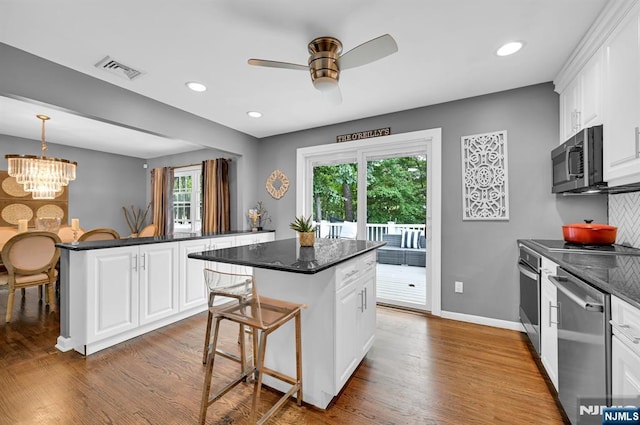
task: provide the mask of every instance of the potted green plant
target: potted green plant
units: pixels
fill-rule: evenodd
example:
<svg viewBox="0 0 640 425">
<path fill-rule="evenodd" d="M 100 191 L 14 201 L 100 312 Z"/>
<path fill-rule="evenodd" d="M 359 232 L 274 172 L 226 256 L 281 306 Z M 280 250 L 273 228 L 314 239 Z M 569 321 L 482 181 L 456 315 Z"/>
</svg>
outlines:
<svg viewBox="0 0 640 425">
<path fill-rule="evenodd" d="M 305 218 L 304 216 L 296 217 L 294 222 L 290 223 L 290 228 L 298 232 L 299 236 L 300 246 L 313 246 L 315 241 L 315 236 L 316 226 L 312 225 L 311 216 Z"/>
</svg>

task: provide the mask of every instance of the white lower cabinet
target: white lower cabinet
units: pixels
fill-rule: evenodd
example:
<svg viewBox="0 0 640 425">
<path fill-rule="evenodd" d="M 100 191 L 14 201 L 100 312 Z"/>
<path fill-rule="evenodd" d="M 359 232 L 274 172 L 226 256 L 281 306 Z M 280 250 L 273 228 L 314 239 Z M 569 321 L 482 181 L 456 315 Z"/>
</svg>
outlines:
<svg viewBox="0 0 640 425">
<path fill-rule="evenodd" d="M 336 395 L 344 385 L 373 344 L 375 335 L 376 319 L 376 295 L 375 251 L 340 265 L 336 268 L 336 325 L 335 334 L 336 354 L 335 373 Z"/>
<path fill-rule="evenodd" d="M 626 302 L 612 295 L 611 299 L 612 317 L 611 323 L 612 327 L 612 405 L 627 405 L 630 398 L 640 397 L 640 311 Z"/>
<path fill-rule="evenodd" d="M 546 258 L 542 256 L 541 273 L 541 302 L 540 315 L 541 350 L 540 357 L 543 365 L 556 390 L 558 390 L 558 317 L 557 288 L 550 280 L 548 276 L 555 275 L 558 265 Z"/>
<path fill-rule="evenodd" d="M 249 244 L 274 239 L 274 233 L 223 237 L 137 245 L 124 247 L 89 250 L 71 251 L 69 263 L 70 273 L 69 330 L 68 345 L 86 355 L 206 310 L 208 295 L 204 281 L 203 270 L 205 266 L 225 271 L 235 271 L 235 265 L 212 263 L 186 258 L 189 253 Z"/>
<path fill-rule="evenodd" d="M 116 335 L 129 330 L 135 329 L 139 324 L 139 279 L 137 259 L 138 246 L 91 251 L 87 252 L 86 315 L 86 343 L 90 343 Z M 79 324 L 73 322 L 71 326 Z"/>
<path fill-rule="evenodd" d="M 138 254 L 138 266 L 140 297 L 140 325 L 146 324 L 172 315 L 179 311 L 179 276 L 178 243 L 161 243 L 140 246 Z"/>
<path fill-rule="evenodd" d="M 182 311 L 201 306 L 207 304 L 208 292 L 204 282 L 203 267 L 217 268 L 216 266 L 202 260 L 187 258 L 188 254 L 195 252 L 201 252 L 214 249 L 228 248 L 234 246 L 234 237 L 222 237 L 220 238 L 201 239 L 184 241 L 179 243 L 180 258 L 184 260 L 184 265 L 180 271 L 180 310 Z"/>
</svg>

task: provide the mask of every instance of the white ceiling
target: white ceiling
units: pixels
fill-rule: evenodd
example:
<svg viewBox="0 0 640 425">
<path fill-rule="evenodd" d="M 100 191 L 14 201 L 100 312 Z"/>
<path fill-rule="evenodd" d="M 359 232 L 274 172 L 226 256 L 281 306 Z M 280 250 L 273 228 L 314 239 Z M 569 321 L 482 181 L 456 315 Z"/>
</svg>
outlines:
<svg viewBox="0 0 640 425">
<path fill-rule="evenodd" d="M 262 137 L 434 104 L 553 80 L 559 70 L 606 2 L 602 0 L 327 0 L 318 3 L 305 0 L 184 0 L 180 1 L 130 0 L 91 1 L 81 0 L 0 0 L 0 41 L 60 64 L 254 136 Z M 248 57 L 307 64 L 307 43 L 316 36 L 332 35 L 342 41 L 345 51 L 384 33 L 392 34 L 399 46 L 398 53 L 362 67 L 346 70 L 340 76 L 343 104 L 332 107 L 313 86 L 307 72 L 248 66 Z M 132 82 L 98 69 L 93 66 L 106 55 L 146 73 Z M 514 56 L 498 57 L 494 51 L 506 41 L 524 40 L 525 48 Z M 130 152 L 131 143 L 109 149 L 97 145 L 94 149 L 146 157 L 149 152 Z M 209 87 L 205 93 L 192 92 L 183 85 L 190 80 L 200 81 Z M 261 119 L 250 119 L 245 113 L 251 110 L 263 112 Z M 30 115 L 29 123 L 39 137 L 39 127 Z M 6 119 L 0 118 L 0 133 L 5 133 Z M 186 145 L 184 150 L 194 150 L 194 145 Z"/>
</svg>

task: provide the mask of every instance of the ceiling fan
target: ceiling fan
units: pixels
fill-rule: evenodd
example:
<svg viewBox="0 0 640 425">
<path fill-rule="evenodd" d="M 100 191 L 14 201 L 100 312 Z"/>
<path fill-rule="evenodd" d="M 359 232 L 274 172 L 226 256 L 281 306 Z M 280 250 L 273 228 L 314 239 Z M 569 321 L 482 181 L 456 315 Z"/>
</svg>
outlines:
<svg viewBox="0 0 640 425">
<path fill-rule="evenodd" d="M 309 57 L 307 65 L 296 64 L 284 62 L 258 59 L 249 59 L 248 64 L 258 66 L 277 68 L 309 71 L 314 87 L 322 92 L 331 103 L 338 104 L 343 100 L 338 84 L 340 71 L 361 66 L 383 58 L 398 51 L 397 44 L 391 35 L 386 34 L 370 40 L 342 54 L 342 43 L 334 37 L 317 37 L 308 44 Z"/>
</svg>

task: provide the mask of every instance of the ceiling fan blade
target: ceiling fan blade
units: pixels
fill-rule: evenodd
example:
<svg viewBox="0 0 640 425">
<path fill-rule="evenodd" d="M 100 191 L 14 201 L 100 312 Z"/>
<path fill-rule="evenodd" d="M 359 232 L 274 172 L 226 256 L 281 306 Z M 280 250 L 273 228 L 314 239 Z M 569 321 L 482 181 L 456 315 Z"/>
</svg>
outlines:
<svg viewBox="0 0 640 425">
<path fill-rule="evenodd" d="M 258 59 L 249 59 L 248 62 L 249 65 L 268 67 L 285 69 L 302 70 L 308 71 L 309 67 L 305 65 L 302 65 L 284 62 L 266 60 Z"/>
<path fill-rule="evenodd" d="M 398 51 L 398 47 L 395 41 L 391 35 L 386 34 L 368 41 L 350 50 L 341 56 L 338 60 L 339 69 L 342 70 L 353 68 L 367 64 L 383 58 Z"/>
</svg>

